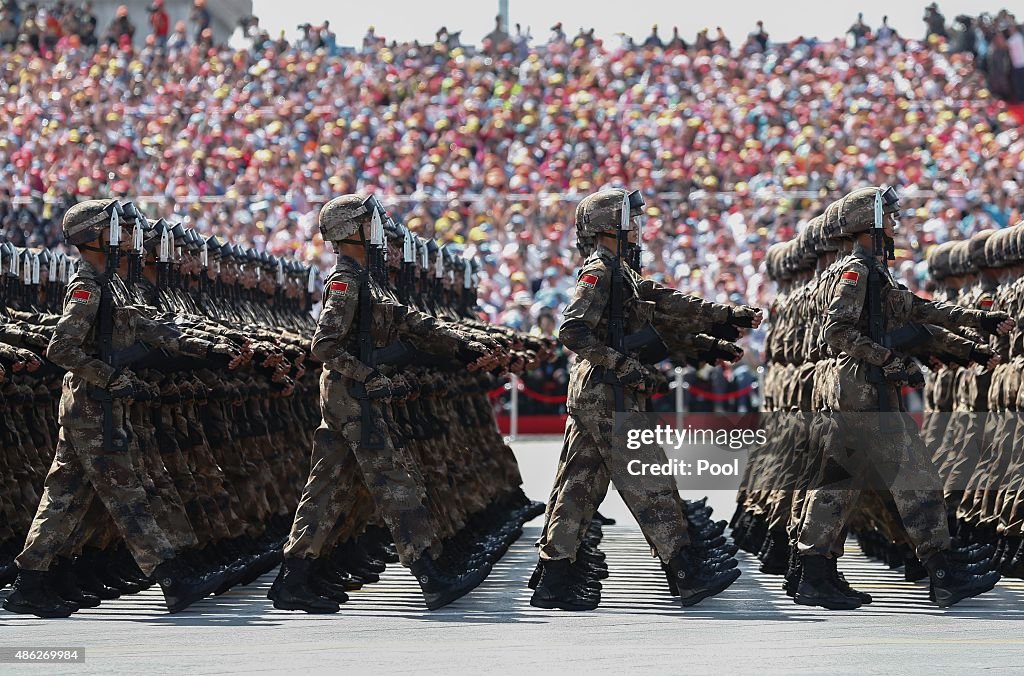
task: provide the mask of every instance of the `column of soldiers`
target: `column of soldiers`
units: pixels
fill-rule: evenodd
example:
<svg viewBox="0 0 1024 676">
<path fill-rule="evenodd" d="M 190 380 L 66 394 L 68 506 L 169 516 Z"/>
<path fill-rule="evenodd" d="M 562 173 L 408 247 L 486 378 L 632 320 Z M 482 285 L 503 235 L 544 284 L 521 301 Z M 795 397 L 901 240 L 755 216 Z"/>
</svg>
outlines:
<svg viewBox="0 0 1024 676">
<path fill-rule="evenodd" d="M 419 329 L 458 336 L 457 353 L 432 357 L 409 347 L 405 363 L 384 349 L 373 372 L 391 376 L 384 396 L 374 396 L 379 439 L 398 453 L 377 487 L 370 468 L 343 463 L 322 475 L 315 451 L 324 438 L 344 437 L 349 430 L 325 432 L 327 404 L 321 392 L 349 345 L 325 342 L 310 312 L 318 300 L 330 309 L 333 279 L 319 296 L 312 268 L 232 245 L 165 221 L 145 220 L 131 203 L 93 199 L 70 208 L 63 220 L 65 238 L 82 254 L 77 264 L 65 254 L 0 247 L 0 583 L 14 585 L 4 607 L 13 612 L 58 618 L 158 583 L 172 613 L 204 597 L 249 583 L 281 562 L 281 546 L 285 546 L 284 588 L 294 591 L 288 548 L 313 537 L 319 543 L 301 581 L 313 596 L 274 605 L 320 611 L 335 610 L 347 592 L 378 580 L 386 564 L 405 557 L 403 535 L 387 510 L 394 483 L 414 477 L 407 502 L 419 502 L 431 545 L 431 568 L 419 576 L 431 608 L 450 601 L 477 585 L 539 507 L 524 497 L 514 457 L 497 432 L 487 395 L 504 371 L 522 371 L 548 356 L 552 345 L 474 320 L 474 264 L 415 237 L 383 215 L 405 255 L 387 257 L 378 245 L 377 290 L 389 297 L 381 317 L 371 316 L 371 340 L 391 322 L 408 326 L 420 312 Z M 327 480 L 332 521 L 318 520 L 322 533 L 301 519 L 315 476 Z"/>
<path fill-rule="evenodd" d="M 893 278 L 886 263 L 892 257 L 899 201 L 892 188 L 864 188 L 835 201 L 801 231 L 798 238 L 769 249 L 765 268 L 779 289 L 770 311 L 770 330 L 767 337 L 763 419 L 767 441 L 750 456 L 732 523 L 736 544 L 761 558 L 761 572 L 785 576 L 784 589 L 799 604 L 849 610 L 871 602 L 871 595 L 851 588 L 837 567 L 848 533 L 856 534 L 867 554 L 885 559 L 892 567 L 906 566 L 907 580 L 930 579 L 930 598 L 943 607 L 991 589 L 1000 576 L 994 569 L 1004 562 L 992 559 L 993 548 L 970 538 L 951 539 L 938 467 L 931 458 L 964 455 L 940 438 L 944 429 L 937 418 L 927 419 L 923 436 L 905 411 L 902 388 L 924 386 L 923 362 L 934 376 L 928 399 L 932 408 L 940 407 L 939 395 L 951 401 L 960 388 L 949 375 L 962 369 L 981 381 L 1001 363 L 1000 354 L 988 342 L 1003 343 L 1015 322 L 988 302 L 970 308 L 915 296 Z M 977 429 L 964 420 L 960 438 Z M 961 497 L 945 491 L 946 504 Z"/>
<path fill-rule="evenodd" d="M 1024 524 L 1024 494 L 1020 491 L 1024 465 L 1024 426 L 1018 413 L 1024 350 L 1024 336 L 1018 324 L 1007 334 L 988 338 L 988 347 L 1001 361 L 991 372 L 955 362 L 930 371 L 925 388 L 925 413 L 923 431 L 926 446 L 941 472 L 949 526 L 964 541 L 988 546 L 994 550 L 993 564 L 1007 577 L 1024 578 L 1024 552 L 1022 548 L 1022 528 Z M 936 298 L 968 308 L 1003 312 L 1012 317 L 1020 317 L 1024 308 L 1021 292 L 1024 288 L 1024 222 L 1005 229 L 981 231 L 965 241 L 948 242 L 933 248 L 928 255 L 929 274 L 936 285 Z M 985 339 L 962 329 L 966 337 Z"/>
<path fill-rule="evenodd" d="M 640 193 L 610 188 L 585 197 L 576 209 L 577 247 L 585 260 L 559 332 L 563 344 L 577 355 L 570 373 L 567 426 L 559 466 L 547 508 L 545 528 L 539 542 L 539 562 L 529 585 L 535 590 L 530 603 L 539 608 L 578 611 L 595 609 L 600 602 L 601 580 L 608 572 L 599 548 L 601 516 L 595 514 L 612 481 L 637 521 L 666 575 L 670 592 L 688 607 L 725 590 L 739 577 L 733 547 L 721 536 L 727 523 L 713 521 L 705 503 L 682 501 L 672 476 L 633 476 L 626 467 L 631 460 L 654 465 L 668 462 L 663 447 L 653 444 L 628 451 L 623 430 L 647 428 L 643 415 L 659 378 L 652 366 L 667 359 L 691 363 L 739 360 L 743 352 L 730 341 L 738 337 L 741 329 L 757 327 L 762 316 L 756 308 L 710 303 L 641 277 L 639 232 L 644 212 Z"/>
</svg>

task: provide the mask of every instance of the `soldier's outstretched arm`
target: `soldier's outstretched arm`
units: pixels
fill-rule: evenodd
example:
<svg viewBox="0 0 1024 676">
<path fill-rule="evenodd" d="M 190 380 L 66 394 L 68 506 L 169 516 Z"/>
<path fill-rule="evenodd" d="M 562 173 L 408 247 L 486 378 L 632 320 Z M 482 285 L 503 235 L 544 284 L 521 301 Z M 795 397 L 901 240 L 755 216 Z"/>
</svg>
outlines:
<svg viewBox="0 0 1024 676">
<path fill-rule="evenodd" d="M 170 352 L 193 357 L 206 358 L 214 344 L 209 341 L 183 333 L 177 327 L 144 317 L 139 315 L 136 327 L 136 336 L 140 341 L 157 348 L 164 349 Z"/>
<path fill-rule="evenodd" d="M 983 331 L 987 333 L 997 333 L 997 328 L 1001 323 L 1010 318 L 1005 313 L 971 309 L 938 301 L 928 301 L 909 292 L 902 292 L 910 294 L 912 300 L 911 315 L 911 321 L 934 324 L 953 331 L 965 326 Z"/>
<path fill-rule="evenodd" d="M 823 330 L 824 340 L 834 349 L 876 366 L 881 366 L 886 363 L 891 355 L 891 350 L 874 341 L 857 327 L 866 303 L 868 276 L 867 267 L 858 261 L 850 261 L 840 274 L 840 282 L 836 284 L 829 305 Z"/>
<path fill-rule="evenodd" d="M 79 376 L 89 383 L 98 387 L 106 387 L 114 373 L 115 369 L 101 360 L 94 358 L 83 349 L 83 344 L 95 321 L 100 306 L 100 288 L 95 282 L 85 279 L 80 279 L 70 284 L 66 293 L 62 317 L 54 328 L 54 332 L 46 351 L 46 357 L 56 365 Z"/>
<path fill-rule="evenodd" d="M 611 291 L 611 273 L 601 261 L 596 261 L 583 269 L 578 280 L 571 299 L 564 311 L 564 318 L 559 330 L 559 338 L 565 347 L 596 365 L 614 368 L 622 355 L 610 347 L 596 335 L 595 330 L 606 313 Z"/>
</svg>

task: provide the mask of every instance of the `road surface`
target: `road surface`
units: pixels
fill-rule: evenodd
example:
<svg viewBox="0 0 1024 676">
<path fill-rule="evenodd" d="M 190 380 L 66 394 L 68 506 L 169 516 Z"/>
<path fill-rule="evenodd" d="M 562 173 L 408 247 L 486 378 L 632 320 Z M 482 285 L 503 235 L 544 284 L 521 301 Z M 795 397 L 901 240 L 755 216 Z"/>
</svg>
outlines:
<svg viewBox="0 0 1024 676">
<path fill-rule="evenodd" d="M 620 519 L 619 525 L 606 528 L 605 549 L 611 570 L 600 609 L 576 614 L 531 608 L 526 583 L 536 559 L 532 545 L 541 525 L 535 520 L 479 589 L 451 606 L 431 614 L 424 610 L 413 579 L 400 566 L 390 567 L 380 582 L 355 593 L 337 616 L 312 616 L 275 610 L 265 596 L 274 574 L 173 616 L 163 613 L 159 591 L 152 590 L 81 612 L 67 620 L 30 619 L 0 611 L 0 647 L 85 647 L 85 663 L 28 667 L 0 664 L 0 673 L 170 673 L 295 672 L 307 669 L 383 673 L 480 673 L 486 671 L 549 673 L 618 673 L 643 669 L 651 673 L 755 672 L 760 673 L 907 673 L 958 674 L 982 669 L 1019 674 L 1024 664 L 1024 581 L 1004 581 L 990 594 L 943 611 L 929 604 L 925 585 L 902 582 L 902 575 L 864 557 L 852 546 L 841 566 L 854 585 L 875 595 L 876 603 L 851 612 L 832 612 L 795 606 L 781 591 L 779 578 L 758 573 L 755 560 L 741 554 L 742 578 L 723 595 L 686 610 L 673 603 L 660 571 L 623 504 L 613 491 L 601 512 Z M 556 440 L 516 442 L 528 493 L 537 499 L 547 496 L 561 444 Z M 731 515 L 731 495 L 717 494 L 711 498 L 720 519 Z"/>
</svg>

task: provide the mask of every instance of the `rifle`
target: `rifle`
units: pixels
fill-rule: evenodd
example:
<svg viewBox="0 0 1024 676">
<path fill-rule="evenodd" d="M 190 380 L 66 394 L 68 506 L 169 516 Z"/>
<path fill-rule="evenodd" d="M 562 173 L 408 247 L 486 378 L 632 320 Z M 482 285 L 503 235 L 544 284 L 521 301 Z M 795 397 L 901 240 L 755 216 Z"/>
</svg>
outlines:
<svg viewBox="0 0 1024 676">
<path fill-rule="evenodd" d="M 620 225 L 616 230 L 616 253 L 611 265 L 611 282 L 609 312 L 609 346 L 619 354 L 626 354 L 624 313 L 623 302 L 623 273 L 621 269 L 623 260 L 625 239 L 630 225 L 630 210 L 629 197 L 625 194 L 621 207 Z M 614 406 L 614 412 L 625 412 L 624 387 L 618 377 L 613 374 L 609 373 L 607 379 L 613 388 Z"/>
<path fill-rule="evenodd" d="M 872 231 L 872 260 L 869 269 L 867 284 L 869 338 L 880 345 L 885 341 L 884 318 L 882 311 L 882 290 L 883 282 L 878 257 L 887 262 L 884 234 L 882 193 L 880 189 L 876 194 L 874 208 L 874 221 Z M 866 377 L 867 382 L 875 384 L 878 396 L 879 411 L 884 414 L 892 411 L 889 395 L 889 385 L 880 366 L 868 365 Z"/>
<path fill-rule="evenodd" d="M 359 233 L 366 252 L 366 263 L 359 275 L 359 311 L 358 340 L 360 361 L 373 370 L 376 364 L 374 345 L 371 329 L 373 310 L 373 300 L 370 287 L 372 282 L 371 269 L 374 264 L 374 239 L 378 231 L 383 232 L 377 200 L 371 194 L 364 203 L 371 216 L 371 239 L 368 246 L 361 227 Z M 364 383 L 353 383 L 352 393 L 360 404 L 360 448 L 364 450 L 381 450 L 386 448 L 386 440 L 383 434 L 376 430 L 373 407 Z"/>
<path fill-rule="evenodd" d="M 117 370 L 113 342 L 114 321 L 113 316 L 113 297 L 111 282 L 117 275 L 120 262 L 120 242 L 121 230 L 120 226 L 121 206 L 115 200 L 107 209 L 110 215 L 110 222 L 108 232 L 108 246 L 105 275 L 102 280 L 98 315 L 99 319 L 98 336 L 100 360 Z M 114 428 L 113 399 L 108 390 L 96 388 L 92 397 L 99 401 L 103 413 L 102 428 L 102 439 L 103 449 L 107 452 L 125 450 L 114 446 Z"/>
</svg>

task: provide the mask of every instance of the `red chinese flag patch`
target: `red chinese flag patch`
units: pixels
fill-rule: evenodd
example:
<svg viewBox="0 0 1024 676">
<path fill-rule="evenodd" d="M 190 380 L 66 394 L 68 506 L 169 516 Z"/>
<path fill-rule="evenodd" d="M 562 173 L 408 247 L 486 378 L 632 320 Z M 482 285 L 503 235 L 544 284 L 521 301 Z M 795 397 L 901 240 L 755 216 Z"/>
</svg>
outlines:
<svg viewBox="0 0 1024 676">
<path fill-rule="evenodd" d="M 841 283 L 856 286 L 859 280 L 859 273 L 855 271 L 845 271 L 841 276 Z"/>
<path fill-rule="evenodd" d="M 579 285 L 584 286 L 590 288 L 595 288 L 598 281 L 598 276 L 591 274 L 583 274 L 580 278 Z"/>
<path fill-rule="evenodd" d="M 347 292 L 349 284 L 345 282 L 335 281 L 330 284 L 330 293 L 343 293 Z"/>
<path fill-rule="evenodd" d="M 78 303 L 86 303 L 90 301 L 91 297 L 91 292 L 84 290 L 77 290 L 71 293 L 71 301 Z"/>
<path fill-rule="evenodd" d="M 980 307 L 982 310 L 989 311 L 992 307 L 994 303 L 993 299 L 989 297 L 983 297 L 980 301 Z"/>
</svg>

